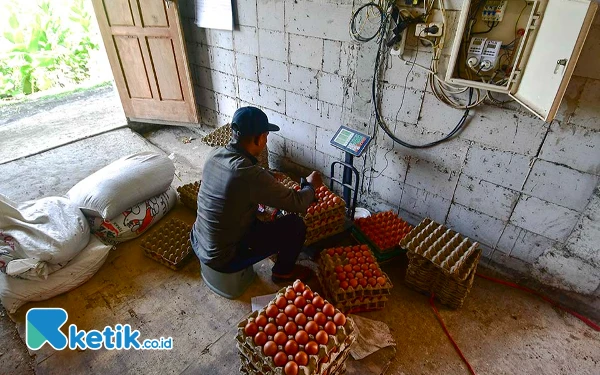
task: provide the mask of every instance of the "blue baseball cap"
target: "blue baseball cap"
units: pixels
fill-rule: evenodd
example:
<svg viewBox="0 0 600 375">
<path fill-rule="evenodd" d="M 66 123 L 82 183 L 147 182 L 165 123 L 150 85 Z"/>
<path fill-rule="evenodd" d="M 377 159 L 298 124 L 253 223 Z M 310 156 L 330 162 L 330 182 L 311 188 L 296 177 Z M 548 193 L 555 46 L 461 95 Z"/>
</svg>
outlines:
<svg viewBox="0 0 600 375">
<path fill-rule="evenodd" d="M 269 123 L 267 115 L 261 110 L 258 108 L 249 106 L 240 108 L 234 113 L 231 123 L 232 129 L 243 136 L 254 135 L 259 135 L 267 132 L 280 130 L 279 126 Z"/>
</svg>

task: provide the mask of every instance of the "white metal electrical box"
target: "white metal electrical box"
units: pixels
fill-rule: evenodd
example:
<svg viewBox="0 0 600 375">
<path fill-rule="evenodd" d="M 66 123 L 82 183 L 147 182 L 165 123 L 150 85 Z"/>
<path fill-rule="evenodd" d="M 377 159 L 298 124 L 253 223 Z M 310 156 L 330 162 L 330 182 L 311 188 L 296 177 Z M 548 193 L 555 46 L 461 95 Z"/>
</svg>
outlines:
<svg viewBox="0 0 600 375">
<path fill-rule="evenodd" d="M 550 121 L 554 118 L 574 69 L 598 5 L 589 0 L 465 0 L 461 12 L 446 75 L 446 81 L 452 84 L 507 94 L 545 121 Z"/>
</svg>

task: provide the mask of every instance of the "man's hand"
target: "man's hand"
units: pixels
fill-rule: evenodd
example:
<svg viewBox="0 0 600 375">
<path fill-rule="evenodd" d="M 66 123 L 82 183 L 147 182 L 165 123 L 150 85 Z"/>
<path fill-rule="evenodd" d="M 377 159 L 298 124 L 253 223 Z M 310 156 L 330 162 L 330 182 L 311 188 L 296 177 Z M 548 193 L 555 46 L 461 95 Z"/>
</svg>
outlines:
<svg viewBox="0 0 600 375">
<path fill-rule="evenodd" d="M 308 183 L 310 183 L 313 188 L 316 189 L 324 185 L 323 184 L 322 178 L 320 173 L 316 171 L 313 171 L 306 179 Z"/>
</svg>

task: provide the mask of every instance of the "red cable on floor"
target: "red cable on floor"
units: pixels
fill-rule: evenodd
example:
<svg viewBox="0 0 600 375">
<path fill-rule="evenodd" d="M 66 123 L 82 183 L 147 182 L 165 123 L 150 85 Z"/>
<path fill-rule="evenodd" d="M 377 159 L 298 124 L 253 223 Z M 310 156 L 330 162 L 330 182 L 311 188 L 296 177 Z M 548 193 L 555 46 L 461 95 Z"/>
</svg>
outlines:
<svg viewBox="0 0 600 375">
<path fill-rule="evenodd" d="M 442 327 L 445 333 L 451 342 L 453 346 L 461 358 L 468 368 L 472 375 L 476 375 L 474 370 L 458 346 L 449 332 L 446 326 L 435 305 L 434 298 L 435 295 L 432 293 L 429 301 L 435 315 Z"/>
<path fill-rule="evenodd" d="M 562 306 L 557 302 L 531 289 L 512 282 L 494 278 L 476 273 L 477 276 L 490 281 L 524 291 L 535 295 L 552 305 L 572 315 L 577 318 L 596 331 L 600 331 L 600 326 L 592 321 L 588 318 L 572 310 Z M 474 370 L 458 346 L 449 332 L 440 314 L 435 305 L 434 299 L 435 295 L 432 293 L 429 301 L 432 309 L 436 317 L 456 351 L 468 368 L 471 374 L 476 375 Z"/>
<path fill-rule="evenodd" d="M 577 318 L 596 331 L 600 331 L 600 326 L 592 321 L 588 318 L 572 310 L 562 306 L 557 302 L 545 296 L 540 293 L 526 287 L 519 285 L 515 283 L 499 279 L 494 278 L 476 273 L 477 276 L 490 281 L 494 282 L 527 292 L 535 295 L 541 298 L 545 301 L 554 306 L 572 315 Z"/>
</svg>

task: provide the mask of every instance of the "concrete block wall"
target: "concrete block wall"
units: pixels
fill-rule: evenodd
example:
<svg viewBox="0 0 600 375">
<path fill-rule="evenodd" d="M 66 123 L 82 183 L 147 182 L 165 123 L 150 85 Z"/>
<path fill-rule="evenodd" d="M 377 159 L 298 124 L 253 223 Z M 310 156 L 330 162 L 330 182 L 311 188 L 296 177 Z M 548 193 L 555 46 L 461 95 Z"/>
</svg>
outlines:
<svg viewBox="0 0 600 375">
<path fill-rule="evenodd" d="M 600 182 L 600 75 L 596 57 L 600 38 L 600 23 L 597 17 L 556 120 L 548 125 L 517 105 L 496 106 L 484 105 L 473 110 L 467 128 L 451 141 L 430 149 L 412 150 L 397 145 L 375 126 L 370 88 L 377 45 L 373 42 L 357 45 L 348 36 L 348 23 L 352 13 L 361 3 L 349 0 L 237 0 L 237 25 L 234 31 L 200 29 L 194 23 L 194 0 L 179 1 L 199 111 L 205 124 L 216 126 L 224 125 L 238 106 L 251 104 L 263 108 L 272 122 L 282 125 L 282 131 L 269 137 L 271 160 L 284 167 L 316 169 L 329 174 L 329 164 L 343 155 L 328 143 L 335 130 L 343 124 L 375 136 L 367 154 L 357 161 L 361 172 L 361 204 L 375 210 L 392 209 L 412 223 L 430 217 L 480 242 L 484 251 L 485 262 L 532 276 L 548 284 L 596 296 L 600 295 L 600 199 L 597 187 Z M 440 138 L 456 125 L 463 113 L 438 101 L 429 90 L 426 73 L 395 58 L 388 62 L 382 82 L 381 113 L 396 135 L 410 143 L 424 143 Z M 410 38 L 403 58 L 428 66 L 432 57 L 431 51 Z M 447 2 L 448 19 L 455 24 L 461 2 Z"/>
</svg>

